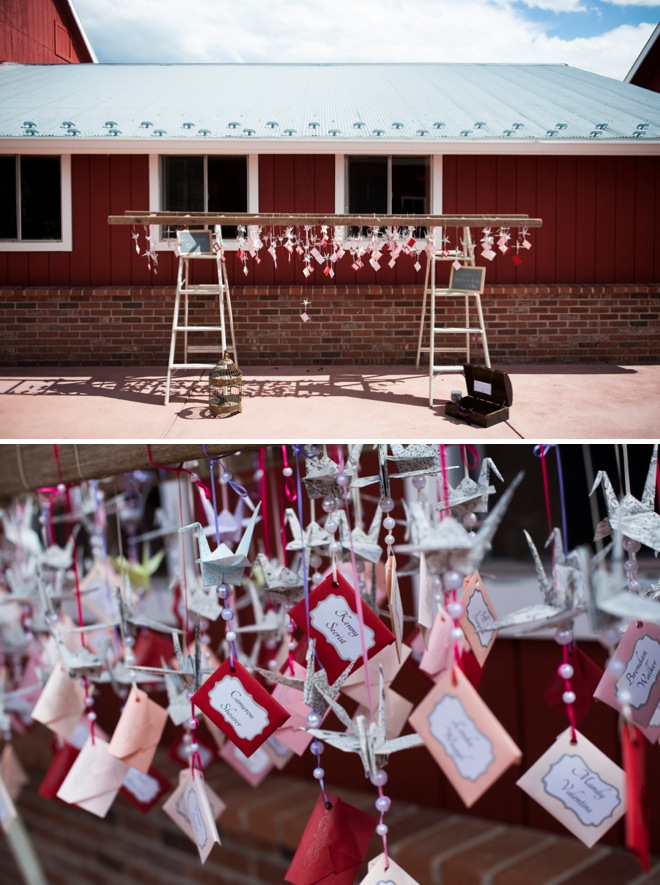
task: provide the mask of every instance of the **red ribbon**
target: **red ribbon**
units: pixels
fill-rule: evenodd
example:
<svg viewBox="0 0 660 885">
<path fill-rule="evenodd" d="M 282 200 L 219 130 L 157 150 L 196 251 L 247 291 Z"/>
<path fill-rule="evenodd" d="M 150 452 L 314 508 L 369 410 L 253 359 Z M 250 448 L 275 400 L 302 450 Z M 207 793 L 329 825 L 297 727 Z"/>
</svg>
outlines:
<svg viewBox="0 0 660 885">
<path fill-rule="evenodd" d="M 650 855 L 648 826 L 650 814 L 649 803 L 649 794 L 645 784 L 645 743 L 641 732 L 629 722 L 624 722 L 622 729 L 622 745 L 623 765 L 626 777 L 626 798 L 627 802 L 626 825 L 626 847 L 635 853 L 644 871 L 649 873 L 650 863 Z"/>
</svg>

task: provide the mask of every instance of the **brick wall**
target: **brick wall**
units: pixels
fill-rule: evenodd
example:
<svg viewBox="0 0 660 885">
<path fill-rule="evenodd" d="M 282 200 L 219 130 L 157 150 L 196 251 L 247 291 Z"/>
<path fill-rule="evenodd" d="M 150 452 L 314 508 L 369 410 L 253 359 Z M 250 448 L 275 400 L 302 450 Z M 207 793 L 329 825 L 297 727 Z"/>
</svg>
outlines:
<svg viewBox="0 0 660 885">
<path fill-rule="evenodd" d="M 243 365 L 299 364 L 407 364 L 414 362 L 423 292 L 420 286 L 326 287 L 274 286 L 236 287 L 231 291 L 239 353 Z M 660 361 L 660 284 L 649 286 L 637 285 L 487 286 L 483 305 L 493 363 L 656 363 Z M 0 289 L 0 364 L 6 366 L 43 365 L 160 365 L 167 362 L 174 293 L 171 288 L 20 288 Z M 191 299 L 190 324 L 217 323 L 216 300 L 212 294 Z M 439 304 L 439 324 L 451 325 L 463 322 L 458 302 Z M 300 322 L 301 303 L 306 296 L 311 302 L 309 323 Z M 472 360 L 480 360 L 481 348 L 475 345 Z M 451 345 L 462 340 L 454 335 Z"/>
<path fill-rule="evenodd" d="M 143 816 L 120 795 L 103 821 L 73 806 L 41 799 L 35 792 L 41 776 L 35 771 L 18 804 L 50 885 L 260 885 L 280 885 L 319 793 L 317 783 L 274 772 L 255 790 L 219 759 L 208 771 L 207 780 L 228 805 L 218 824 L 222 845 L 214 848 L 204 867 L 200 864 L 196 848 L 158 807 Z M 421 885 L 634 885 L 660 885 L 659 858 L 653 858 L 651 875 L 644 877 L 635 858 L 623 849 L 600 844 L 589 850 L 572 837 L 501 823 L 395 800 L 388 815 L 390 855 Z M 0 881 L 5 885 L 22 885 L 16 866 L 0 831 Z M 329 787 L 346 801 L 373 814 L 374 791 Z M 174 784 L 179 768 L 159 749 L 155 764 Z M 33 764 L 37 742 L 41 744 L 40 757 L 50 738 L 40 725 L 28 736 Z M 382 852 L 382 841 L 374 836 L 365 861 Z M 25 738 L 16 738 L 16 748 L 25 760 Z M 366 861 L 355 881 L 366 875 Z"/>
</svg>

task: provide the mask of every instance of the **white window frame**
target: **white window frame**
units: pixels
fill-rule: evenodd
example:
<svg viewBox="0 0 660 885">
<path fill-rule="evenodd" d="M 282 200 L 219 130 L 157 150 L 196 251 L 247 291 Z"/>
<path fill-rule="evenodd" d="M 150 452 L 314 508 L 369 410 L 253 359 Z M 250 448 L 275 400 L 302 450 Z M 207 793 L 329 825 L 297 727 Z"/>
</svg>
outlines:
<svg viewBox="0 0 660 885">
<path fill-rule="evenodd" d="M 62 238 L 58 240 L 0 240 L 0 252 L 71 252 L 73 248 L 72 221 L 71 154 L 59 154 L 60 160 L 61 225 Z M 23 151 L 12 151 L 10 155 L 33 156 L 43 155 L 37 152 Z"/>
<path fill-rule="evenodd" d="M 161 154 L 149 154 L 149 211 L 162 211 L 163 202 L 162 197 Z M 251 213 L 259 212 L 259 177 L 258 154 L 251 153 L 246 155 L 247 159 L 247 182 L 248 186 L 247 203 L 247 211 Z M 174 249 L 176 239 L 164 239 L 162 235 L 162 226 L 152 226 L 156 251 L 165 251 Z M 238 251 L 238 241 L 234 239 L 224 239 L 223 244 L 226 251 Z M 168 152 L 167 156 L 175 155 Z"/>
</svg>

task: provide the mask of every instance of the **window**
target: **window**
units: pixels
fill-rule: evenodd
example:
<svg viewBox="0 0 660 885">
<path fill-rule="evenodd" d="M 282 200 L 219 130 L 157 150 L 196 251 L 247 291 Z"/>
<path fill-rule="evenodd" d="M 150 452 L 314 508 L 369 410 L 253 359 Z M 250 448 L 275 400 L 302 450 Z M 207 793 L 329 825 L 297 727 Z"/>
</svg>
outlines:
<svg viewBox="0 0 660 885">
<path fill-rule="evenodd" d="M 19 243 L 30 242 L 62 241 L 62 226 L 61 160 L 59 156 L 5 155 L 0 157 L 0 240 Z"/>
<path fill-rule="evenodd" d="M 428 157 L 388 157 L 350 156 L 348 160 L 348 213 L 403 214 L 427 214 L 430 210 L 430 161 Z"/>
<path fill-rule="evenodd" d="M 162 209 L 167 211 L 232 212 L 248 212 L 248 165 L 246 156 L 222 156 L 204 155 L 200 156 L 163 156 L 161 163 L 162 185 Z M 222 230 L 223 239 L 236 238 L 236 226 L 225 226 Z M 163 227 L 163 239 L 174 238 L 173 228 Z"/>
</svg>

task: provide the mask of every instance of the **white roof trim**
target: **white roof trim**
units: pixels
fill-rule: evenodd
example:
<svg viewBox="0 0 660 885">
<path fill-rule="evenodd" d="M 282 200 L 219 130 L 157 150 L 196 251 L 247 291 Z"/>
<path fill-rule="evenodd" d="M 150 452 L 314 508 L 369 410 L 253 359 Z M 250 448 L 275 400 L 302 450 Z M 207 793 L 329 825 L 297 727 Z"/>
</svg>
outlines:
<svg viewBox="0 0 660 885">
<path fill-rule="evenodd" d="M 645 59 L 655 41 L 660 38 L 660 22 L 658 24 L 649 38 L 644 47 L 626 76 L 623 82 L 630 83 L 632 79 Z"/>
<path fill-rule="evenodd" d="M 98 59 L 87 36 L 86 32 L 83 26 L 74 4 L 73 0 L 65 0 L 74 19 L 80 33 L 80 35 L 91 57 L 93 63 L 99 64 Z"/>
</svg>

